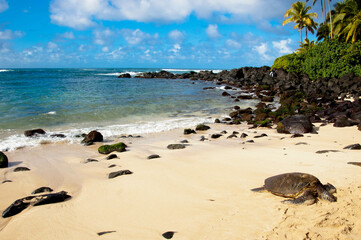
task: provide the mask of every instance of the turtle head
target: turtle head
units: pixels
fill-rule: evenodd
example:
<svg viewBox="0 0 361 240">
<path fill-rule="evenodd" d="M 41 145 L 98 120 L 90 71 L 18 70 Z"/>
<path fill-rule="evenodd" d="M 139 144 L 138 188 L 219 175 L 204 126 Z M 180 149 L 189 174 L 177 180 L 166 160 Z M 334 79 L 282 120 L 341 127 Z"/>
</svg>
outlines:
<svg viewBox="0 0 361 240">
<path fill-rule="evenodd" d="M 332 185 L 332 184 L 328 183 L 323 186 L 327 192 L 328 191 L 330 194 L 333 194 L 337 192 L 336 188 Z"/>
<path fill-rule="evenodd" d="M 336 189 L 332 184 L 328 183 L 325 185 L 323 185 L 320 183 L 316 185 L 317 190 L 319 197 L 325 200 L 327 200 L 331 202 L 336 202 L 337 200 L 337 198 L 332 194 L 336 192 Z"/>
<path fill-rule="evenodd" d="M 322 191 L 321 198 L 327 200 L 331 202 L 336 202 L 337 200 L 337 198 L 327 191 L 324 191 L 323 193 Z"/>
</svg>

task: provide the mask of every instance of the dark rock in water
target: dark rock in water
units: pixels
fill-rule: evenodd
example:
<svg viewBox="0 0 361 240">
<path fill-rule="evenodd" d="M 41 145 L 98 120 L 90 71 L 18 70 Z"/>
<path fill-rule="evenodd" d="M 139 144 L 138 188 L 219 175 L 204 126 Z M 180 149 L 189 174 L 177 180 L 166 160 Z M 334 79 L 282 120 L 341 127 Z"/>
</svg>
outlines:
<svg viewBox="0 0 361 240">
<path fill-rule="evenodd" d="M 88 159 L 83 163 L 97 162 L 100 162 L 98 160 L 94 159 Z"/>
<path fill-rule="evenodd" d="M 336 153 L 334 152 L 340 152 L 337 150 L 320 150 L 315 153 L 320 154 L 322 154 L 332 152 Z"/>
<path fill-rule="evenodd" d="M 169 231 L 162 234 L 162 236 L 166 239 L 172 239 L 174 235 L 176 232 L 172 231 Z"/>
<path fill-rule="evenodd" d="M 223 96 L 229 96 L 231 95 L 227 92 L 223 92 L 222 95 Z"/>
<path fill-rule="evenodd" d="M 134 173 L 129 170 L 120 170 L 122 171 L 113 172 L 108 175 L 109 180 L 110 179 L 120 176 L 125 175 L 129 175 Z"/>
<path fill-rule="evenodd" d="M 53 134 L 49 137 L 58 138 L 65 138 L 67 137 L 63 134 Z"/>
<path fill-rule="evenodd" d="M 27 137 L 32 137 L 38 135 L 43 135 L 47 133 L 42 129 L 35 129 L 33 130 L 28 130 L 24 132 L 24 135 Z"/>
<path fill-rule="evenodd" d="M 18 167 L 14 169 L 13 172 L 30 171 L 30 169 L 26 167 Z"/>
<path fill-rule="evenodd" d="M 105 159 L 108 160 L 114 159 L 119 157 L 115 154 L 112 154 L 110 155 Z"/>
<path fill-rule="evenodd" d="M 98 148 L 98 152 L 102 154 L 108 154 L 115 151 L 120 152 L 125 152 L 126 150 L 127 145 L 122 142 L 119 143 L 111 145 L 105 145 L 101 146 Z"/>
<path fill-rule="evenodd" d="M 254 140 L 247 140 L 249 141 L 245 141 L 248 143 L 254 143 Z"/>
<path fill-rule="evenodd" d="M 361 131 L 361 123 L 359 124 L 358 125 L 358 130 Z"/>
<path fill-rule="evenodd" d="M 13 182 L 10 180 L 4 180 L 2 183 L 2 184 L 7 183 Z"/>
<path fill-rule="evenodd" d="M 296 145 L 308 145 L 308 143 L 304 142 L 300 142 L 298 143 L 294 144 Z"/>
<path fill-rule="evenodd" d="M 344 149 L 357 150 L 361 150 L 361 145 L 359 144 L 354 144 L 344 147 Z"/>
<path fill-rule="evenodd" d="M 8 159 L 6 155 L 2 152 L 0 152 L 0 168 L 7 168 L 8 166 Z"/>
<path fill-rule="evenodd" d="M 196 134 L 195 130 L 191 129 L 184 129 L 184 135 L 195 134 Z"/>
<path fill-rule="evenodd" d="M 186 146 L 183 144 L 171 144 L 167 146 L 168 149 L 173 150 L 180 149 L 184 149 Z"/>
<path fill-rule="evenodd" d="M 114 233 L 117 231 L 104 231 L 102 232 L 98 232 L 97 235 L 100 236 L 107 234 Z"/>
<path fill-rule="evenodd" d="M 348 162 L 348 164 L 359 166 L 361 167 L 361 162 Z"/>
<path fill-rule="evenodd" d="M 187 140 L 183 140 L 179 143 L 186 144 L 190 142 Z"/>
<path fill-rule="evenodd" d="M 215 119 L 215 123 L 220 123 L 222 122 L 218 119 Z"/>
<path fill-rule="evenodd" d="M 224 135 L 220 134 L 212 134 L 211 137 L 212 139 L 216 139 L 221 137 L 222 136 Z"/>
<path fill-rule="evenodd" d="M 298 134 L 294 134 L 290 137 L 293 138 L 304 137 L 304 135 L 302 134 L 296 133 Z"/>
<path fill-rule="evenodd" d="M 64 191 L 60 191 L 62 192 L 46 194 L 34 196 L 30 196 L 16 200 L 2 213 L 2 217 L 5 218 L 13 216 L 19 213 L 25 209 L 30 205 L 34 206 L 38 206 L 42 205 L 55 203 L 62 202 L 70 198 L 72 198 Z"/>
<path fill-rule="evenodd" d="M 225 130 L 220 133 L 222 134 L 227 134 L 227 130 L 226 132 Z"/>
<path fill-rule="evenodd" d="M 86 143 L 102 142 L 103 140 L 103 135 L 99 132 L 95 130 L 93 131 L 92 131 L 86 135 L 84 139 L 83 139 L 81 143 L 88 144 Z"/>
<path fill-rule="evenodd" d="M 277 131 L 279 133 L 297 134 L 308 133 L 314 132 L 313 131 L 313 126 L 309 118 L 303 115 L 294 115 L 286 118 L 279 123 L 278 122 Z"/>
<path fill-rule="evenodd" d="M 151 159 L 161 158 L 160 157 L 160 156 L 156 154 L 154 154 L 149 156 L 146 158 L 150 160 Z"/>
<path fill-rule="evenodd" d="M 113 164 L 108 167 L 108 168 L 112 168 L 118 166 L 115 164 Z"/>
<path fill-rule="evenodd" d="M 202 124 L 200 124 L 196 126 L 196 131 L 205 131 L 210 129 L 210 127 L 206 125 Z"/>
<path fill-rule="evenodd" d="M 131 75 L 128 73 L 124 73 L 126 74 L 122 74 L 117 77 L 119 78 L 131 78 Z"/>
<path fill-rule="evenodd" d="M 31 194 L 37 194 L 47 192 L 54 192 L 52 191 L 54 190 L 49 187 L 41 187 L 37 189 L 32 192 Z"/>
<path fill-rule="evenodd" d="M 240 133 L 236 131 L 232 131 L 234 132 L 232 134 L 236 135 Z"/>
<path fill-rule="evenodd" d="M 263 134 L 255 136 L 254 138 L 258 138 L 267 137 L 268 135 L 264 133 Z"/>
</svg>

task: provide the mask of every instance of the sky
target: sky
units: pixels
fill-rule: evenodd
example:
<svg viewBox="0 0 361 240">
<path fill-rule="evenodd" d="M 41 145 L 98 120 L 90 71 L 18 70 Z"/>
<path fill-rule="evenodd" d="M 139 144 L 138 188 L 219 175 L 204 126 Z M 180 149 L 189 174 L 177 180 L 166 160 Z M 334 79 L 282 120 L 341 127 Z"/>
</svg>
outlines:
<svg viewBox="0 0 361 240">
<path fill-rule="evenodd" d="M 275 58 L 292 52 L 299 47 L 300 34 L 292 23 L 282 26 L 284 12 L 296 1 L 286 0 L 123 0 L 0 0 L 0 68 L 83 68 L 87 67 L 134 68 L 160 68 L 227 69 L 249 66 L 257 66 L 272 65 Z M 319 2 L 310 10 L 319 14 L 318 22 L 322 21 Z M 312 41 L 316 36 L 308 35 Z"/>
</svg>

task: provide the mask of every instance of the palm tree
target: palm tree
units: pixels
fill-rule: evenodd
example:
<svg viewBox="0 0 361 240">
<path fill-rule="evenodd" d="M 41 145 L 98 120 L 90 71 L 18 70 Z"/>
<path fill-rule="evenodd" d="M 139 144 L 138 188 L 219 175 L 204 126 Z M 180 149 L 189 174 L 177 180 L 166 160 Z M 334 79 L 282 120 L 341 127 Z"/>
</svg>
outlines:
<svg viewBox="0 0 361 240">
<path fill-rule="evenodd" d="M 326 22 L 326 7 L 325 0 L 321 0 L 320 3 L 321 1 L 321 7 L 323 19 L 323 23 L 325 26 Z M 331 6 L 330 4 L 331 0 L 328 0 L 329 10 L 330 23 L 331 33 L 331 38 L 333 38 L 333 30 L 332 21 Z M 313 7 L 317 1 L 318 0 L 313 0 Z M 310 0 L 306 0 L 306 4 L 308 1 Z"/>
<path fill-rule="evenodd" d="M 307 36 L 307 31 L 313 30 L 310 32 L 314 32 L 313 29 L 316 29 L 317 26 L 313 19 L 314 18 L 318 18 L 318 15 L 315 13 L 308 13 L 308 11 L 312 8 L 308 6 L 306 8 L 306 3 L 300 1 L 296 1 L 298 2 L 293 3 L 290 9 L 288 9 L 284 15 L 285 19 L 283 23 L 283 25 L 293 22 L 296 24 L 294 28 L 295 30 L 296 28 L 300 31 L 301 43 L 302 41 L 302 29 L 306 27 L 306 34 Z"/>
<path fill-rule="evenodd" d="M 342 3 L 335 6 L 335 16 L 333 22 L 335 26 L 335 34 L 336 34 L 347 42 L 351 39 L 352 43 L 360 39 L 361 35 L 361 0 L 344 0 Z"/>
<path fill-rule="evenodd" d="M 323 24 L 325 24 L 326 20 L 326 16 L 324 8 L 324 0 L 322 0 L 320 1 L 321 5 L 321 8 L 323 20 Z M 318 0 L 313 0 L 313 7 L 317 1 Z M 308 1 L 310 0 L 306 0 L 306 4 Z"/>
</svg>

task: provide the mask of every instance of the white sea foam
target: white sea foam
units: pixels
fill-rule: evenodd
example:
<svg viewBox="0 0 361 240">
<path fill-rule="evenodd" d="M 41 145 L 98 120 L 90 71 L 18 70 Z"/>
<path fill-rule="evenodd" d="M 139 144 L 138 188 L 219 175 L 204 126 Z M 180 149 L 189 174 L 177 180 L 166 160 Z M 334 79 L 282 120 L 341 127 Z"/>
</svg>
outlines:
<svg viewBox="0 0 361 240">
<path fill-rule="evenodd" d="M 8 72 L 13 70 L 1 69 L 0 68 L 0 72 Z"/>
<path fill-rule="evenodd" d="M 60 131 L 49 131 L 44 135 L 40 135 L 36 137 L 26 137 L 22 134 L 13 135 L 1 141 L 0 151 L 12 151 L 24 147 L 31 147 L 38 146 L 45 143 L 67 142 L 68 144 L 80 143 L 82 139 L 76 136 L 83 133 L 87 133 L 93 130 L 101 132 L 105 139 L 123 135 L 138 135 L 161 132 L 179 128 L 189 128 L 201 123 L 210 123 L 214 122 L 214 119 L 203 117 L 193 117 L 191 118 L 168 119 L 160 121 L 139 122 L 137 123 L 96 127 L 80 128 L 76 128 Z M 66 138 L 55 137 L 51 137 L 52 134 L 64 134 Z"/>
<path fill-rule="evenodd" d="M 123 72 L 109 73 L 105 73 L 97 74 L 95 75 L 106 76 L 118 76 L 124 74 L 129 74 L 133 77 L 142 73 L 143 72 L 133 72 L 129 71 L 131 72 Z"/>
<path fill-rule="evenodd" d="M 214 73 L 218 73 L 224 70 L 214 70 L 200 69 L 202 70 L 198 69 L 162 69 L 162 70 L 174 73 L 177 73 L 182 72 L 180 73 L 190 72 L 192 71 L 198 73 L 202 71 L 212 71 Z"/>
<path fill-rule="evenodd" d="M 56 115 L 56 111 L 51 111 L 45 114 L 49 115 Z"/>
</svg>

